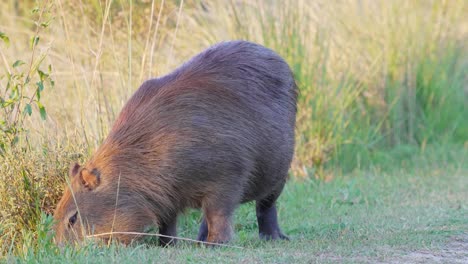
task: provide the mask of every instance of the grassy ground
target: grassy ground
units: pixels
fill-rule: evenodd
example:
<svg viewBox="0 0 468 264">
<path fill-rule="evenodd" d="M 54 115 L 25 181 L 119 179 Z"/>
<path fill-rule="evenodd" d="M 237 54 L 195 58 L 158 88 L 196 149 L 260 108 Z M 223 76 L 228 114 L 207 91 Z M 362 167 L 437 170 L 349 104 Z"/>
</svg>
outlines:
<svg viewBox="0 0 468 264">
<path fill-rule="evenodd" d="M 468 240 L 468 196 L 466 192 L 468 185 L 467 149 L 433 149 L 407 160 L 398 167 L 386 173 L 376 168 L 364 171 L 358 170 L 328 182 L 314 180 L 290 181 L 286 187 L 279 202 L 279 212 L 281 225 L 285 233 L 289 235 L 291 241 L 263 242 L 257 238 L 257 226 L 252 203 L 243 205 L 236 214 L 235 229 L 236 235 L 230 245 L 243 248 L 204 248 L 185 242 L 173 248 L 164 248 L 148 245 L 124 247 L 114 245 L 108 248 L 89 245 L 79 249 L 66 248 L 60 253 L 46 242 L 35 253 L 31 252 L 21 257 L 10 256 L 9 261 L 13 262 L 17 261 L 59 263 L 67 262 L 80 263 L 179 263 L 187 262 L 200 263 L 295 263 L 334 263 L 417 262 L 423 260 L 431 262 L 431 258 L 412 255 L 424 249 L 441 258 L 441 262 L 454 263 L 468 260 L 467 244 Z M 199 212 L 190 211 L 179 222 L 179 236 L 195 238 L 198 226 Z M 460 240 L 461 247 L 454 249 L 451 255 L 443 255 L 443 250 L 451 248 L 451 241 Z"/>
</svg>

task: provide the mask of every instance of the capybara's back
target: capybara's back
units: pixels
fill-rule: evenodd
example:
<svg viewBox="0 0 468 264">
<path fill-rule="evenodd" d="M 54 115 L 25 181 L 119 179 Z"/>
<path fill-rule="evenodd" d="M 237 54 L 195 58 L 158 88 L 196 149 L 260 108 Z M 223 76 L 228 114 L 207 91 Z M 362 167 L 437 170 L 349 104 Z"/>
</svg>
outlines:
<svg viewBox="0 0 468 264">
<path fill-rule="evenodd" d="M 283 188 L 293 155 L 297 89 L 290 68 L 284 60 L 271 50 L 253 43 L 242 41 L 233 41 L 218 44 L 202 52 L 168 75 L 147 81 L 139 88 L 124 107 L 107 138 L 88 163 L 82 167 L 75 165 L 71 170 L 72 180 L 57 208 L 55 215 L 58 241 L 81 238 L 92 233 L 96 236 L 113 231 L 112 237 L 127 243 L 136 237 L 121 232 L 140 232 L 149 226 L 158 226 L 161 235 L 176 236 L 176 216 L 187 207 L 202 208 L 203 218 L 198 237 L 200 241 L 221 243 L 229 241 L 231 234 L 231 222 L 233 211 L 240 203 L 255 200 L 260 236 L 266 239 L 287 238 L 281 232 L 277 222 L 275 203 Z M 170 243 L 170 238 L 160 237 L 161 244 Z M 106 239 L 111 235 L 102 235 Z"/>
</svg>

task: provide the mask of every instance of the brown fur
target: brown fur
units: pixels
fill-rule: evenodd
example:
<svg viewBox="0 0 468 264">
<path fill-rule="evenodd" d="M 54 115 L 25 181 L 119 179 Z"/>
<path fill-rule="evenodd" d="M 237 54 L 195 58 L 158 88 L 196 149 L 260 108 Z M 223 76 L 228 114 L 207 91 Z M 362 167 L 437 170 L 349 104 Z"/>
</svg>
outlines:
<svg viewBox="0 0 468 264">
<path fill-rule="evenodd" d="M 141 232 L 148 226 L 157 225 L 161 234 L 175 236 L 177 215 L 187 207 L 202 208 L 204 215 L 198 239 L 211 242 L 227 242 L 231 236 L 231 215 L 240 203 L 257 200 L 257 215 L 259 223 L 260 237 L 268 239 L 286 238 L 281 232 L 277 224 L 275 202 L 282 190 L 293 155 L 297 89 L 290 68 L 276 53 L 262 46 L 244 41 L 232 41 L 218 44 L 201 53 L 168 75 L 147 81 L 139 88 L 124 107 L 114 124 L 109 135 L 90 160 L 82 167 L 76 165 L 71 168 L 70 184 L 58 205 L 54 216 L 57 223 L 55 227 L 58 241 L 81 239 L 85 234 L 115 231 L 130 231 Z M 128 244 L 135 236 L 115 235 L 118 240 Z M 163 245 L 172 241 L 161 239 Z"/>
</svg>

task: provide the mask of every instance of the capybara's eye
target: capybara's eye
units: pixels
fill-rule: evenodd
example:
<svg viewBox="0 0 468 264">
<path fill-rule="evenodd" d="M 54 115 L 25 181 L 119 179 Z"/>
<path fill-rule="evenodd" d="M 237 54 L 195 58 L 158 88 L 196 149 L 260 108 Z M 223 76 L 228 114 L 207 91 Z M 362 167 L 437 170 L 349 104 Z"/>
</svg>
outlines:
<svg viewBox="0 0 468 264">
<path fill-rule="evenodd" d="M 69 219 L 68 223 L 68 227 L 72 227 L 76 222 L 77 220 L 77 216 L 78 212 L 76 212 L 76 213 L 72 215 Z"/>
</svg>

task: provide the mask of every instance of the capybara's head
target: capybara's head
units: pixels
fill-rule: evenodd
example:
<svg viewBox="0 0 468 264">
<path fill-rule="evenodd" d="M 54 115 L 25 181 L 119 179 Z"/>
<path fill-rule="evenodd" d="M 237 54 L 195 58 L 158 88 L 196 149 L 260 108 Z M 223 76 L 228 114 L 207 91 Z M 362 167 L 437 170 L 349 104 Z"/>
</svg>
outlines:
<svg viewBox="0 0 468 264">
<path fill-rule="evenodd" d="M 54 229 L 56 235 L 55 240 L 58 245 L 67 242 L 80 241 L 87 237 L 97 238 L 105 240 L 113 239 L 126 244 L 130 243 L 138 235 L 130 234 L 122 234 L 126 232 L 141 232 L 153 218 L 148 215 L 143 215 L 145 212 L 144 208 L 133 202 L 131 198 L 126 194 L 126 190 L 118 190 L 119 186 L 106 184 L 102 179 L 100 171 L 96 168 L 82 168 L 80 165 L 76 164 L 70 168 L 70 177 L 64 194 L 57 206 L 54 215 L 55 222 Z"/>
</svg>

